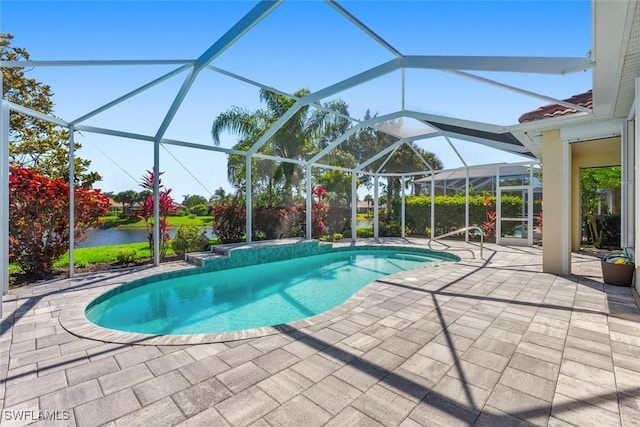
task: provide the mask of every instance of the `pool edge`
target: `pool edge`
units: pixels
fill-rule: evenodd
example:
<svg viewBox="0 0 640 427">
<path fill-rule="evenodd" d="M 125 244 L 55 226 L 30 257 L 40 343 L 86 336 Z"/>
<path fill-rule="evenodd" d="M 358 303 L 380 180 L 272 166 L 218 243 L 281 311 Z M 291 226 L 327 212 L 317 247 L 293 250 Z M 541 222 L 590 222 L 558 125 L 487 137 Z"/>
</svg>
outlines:
<svg viewBox="0 0 640 427">
<path fill-rule="evenodd" d="M 134 287 L 171 277 L 184 276 L 205 272 L 207 270 L 198 267 L 166 273 L 157 273 L 127 282 L 108 286 L 88 291 L 75 301 L 71 308 L 60 313 L 59 321 L 62 327 L 70 333 L 83 338 L 112 343 L 135 345 L 182 345 L 205 344 L 240 340 L 250 338 L 256 338 L 314 326 L 333 319 L 357 307 L 374 291 L 377 281 L 369 283 L 341 304 L 325 312 L 306 318 L 283 324 L 228 332 L 204 334 L 189 334 L 159 335 L 128 332 L 105 328 L 90 321 L 86 316 L 86 310 L 91 306 L 111 294 L 119 290 L 123 292 Z M 356 246 L 349 245 L 333 247 L 333 251 L 377 249 L 393 250 L 399 249 L 438 255 L 439 264 L 445 262 L 460 262 L 460 257 L 444 251 L 437 251 L 416 246 L 380 245 L 365 244 Z M 392 278 L 402 272 L 384 277 Z"/>
</svg>

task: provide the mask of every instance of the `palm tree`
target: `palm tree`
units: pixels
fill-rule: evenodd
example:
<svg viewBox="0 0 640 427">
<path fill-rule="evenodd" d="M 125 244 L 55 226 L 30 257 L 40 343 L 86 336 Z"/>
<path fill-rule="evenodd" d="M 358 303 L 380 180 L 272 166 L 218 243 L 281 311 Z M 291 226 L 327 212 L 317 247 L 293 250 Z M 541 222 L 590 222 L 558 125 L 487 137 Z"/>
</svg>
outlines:
<svg viewBox="0 0 640 427">
<path fill-rule="evenodd" d="M 442 163 L 435 154 L 427 151 L 416 145 L 414 141 L 411 144 L 415 150 L 412 150 L 408 145 L 403 144 L 386 163 L 383 169 L 384 172 L 393 173 L 397 173 L 414 171 L 422 169 L 426 171 L 428 168 L 416 154 L 417 151 L 426 162 L 430 165 L 433 170 L 441 170 L 443 167 Z M 396 176 L 387 177 L 387 200 L 393 200 L 399 198 L 401 190 L 401 178 Z"/>
<path fill-rule="evenodd" d="M 266 105 L 266 109 L 259 109 L 252 112 L 240 107 L 235 106 L 219 115 L 212 124 L 211 134 L 215 145 L 220 145 L 220 135 L 225 130 L 239 135 L 240 139 L 233 149 L 246 151 L 288 110 L 294 105 L 296 100 L 261 88 L 260 98 Z M 320 131 L 329 121 L 331 116 L 323 112 L 310 114 L 308 105 L 298 110 L 292 118 L 288 120 L 262 148 L 260 152 L 291 159 L 305 160 L 316 150 L 313 143 Z M 252 168 L 257 181 L 265 190 L 273 194 L 283 194 L 282 202 L 286 205 L 290 203 L 293 197 L 293 187 L 302 176 L 300 169 L 296 164 L 287 162 L 277 163 L 266 161 L 255 161 L 256 168 Z M 244 155 L 230 155 L 228 162 L 228 176 L 231 184 L 242 191 L 245 187 L 246 169 Z M 300 99 L 310 93 L 308 89 L 300 89 L 293 94 Z"/>
<path fill-rule="evenodd" d="M 215 190 L 212 196 L 210 197 L 209 201 L 216 205 L 224 204 L 229 196 L 223 187 L 219 187 L 219 188 Z"/>
</svg>

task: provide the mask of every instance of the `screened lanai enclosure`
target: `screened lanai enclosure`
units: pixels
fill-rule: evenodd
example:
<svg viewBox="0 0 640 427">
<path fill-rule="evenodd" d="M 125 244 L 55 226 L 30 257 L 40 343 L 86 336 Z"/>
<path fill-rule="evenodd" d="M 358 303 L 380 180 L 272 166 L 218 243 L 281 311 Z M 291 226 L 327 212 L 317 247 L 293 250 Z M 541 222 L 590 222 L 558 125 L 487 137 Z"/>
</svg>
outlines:
<svg viewBox="0 0 640 427">
<path fill-rule="evenodd" d="M 314 237 L 314 203 L 325 197 L 331 207 L 325 216 L 329 231 L 350 232 L 351 240 L 357 239 L 357 201 L 371 195 L 373 238 L 385 233 L 405 238 L 407 232 L 432 238 L 486 221 L 489 210 L 478 199 L 493 195 L 496 243 L 531 245 L 539 229 L 541 140 L 528 136 L 526 124 L 518 124 L 518 116 L 543 104 L 559 104 L 585 115 L 591 109 L 562 100 L 590 88 L 592 62 L 583 43 L 538 40 L 539 21 L 523 24 L 512 15 L 506 2 L 488 22 L 476 22 L 472 10 L 464 11 L 442 2 L 357 2 L 260 1 L 256 2 L 194 2 L 175 14 L 165 13 L 166 2 L 154 3 L 153 19 L 135 23 L 136 3 L 100 4 L 106 16 L 116 16 L 114 31 L 104 31 L 110 19 L 83 21 L 90 12 L 83 2 L 69 3 L 60 11 L 51 10 L 59 3 L 47 1 L 29 11 L 35 17 L 50 13 L 65 14 L 63 22 L 81 22 L 83 34 L 68 32 L 52 16 L 49 28 L 25 38 L 23 46 L 32 54 L 29 59 L 2 58 L 1 68 L 26 70 L 30 76 L 53 86 L 55 111 L 46 115 L 32 105 L 22 104 L 3 91 L 0 137 L 0 206 L 1 277 L 5 294 L 8 288 L 8 186 L 11 138 L 10 117 L 16 113 L 53 124 L 69 131 L 69 180 L 73 204 L 74 156 L 88 157 L 103 176 L 103 190 L 132 187 L 145 170 L 163 171 L 166 186 L 179 175 L 186 183 L 178 192 L 185 194 L 225 187 L 245 206 L 244 233 L 248 242 L 266 236 L 265 229 L 278 220 L 276 212 L 263 210 L 264 206 L 299 211 L 298 233 L 308 239 Z M 575 13 L 550 2 L 543 7 L 551 29 L 575 18 Z M 154 263 L 159 264 L 159 174 L 154 174 Z M 436 200 L 445 189 L 462 200 L 455 216 Z M 451 44 L 444 39 L 471 26 L 478 36 Z M 291 223 L 267 234 L 276 238 L 293 235 Z M 9 3 L 3 11 L 5 20 L 17 13 Z M 70 274 L 74 275 L 72 231 Z M 425 22 L 442 22 L 430 28 Z M 74 208 L 69 213 L 73 227 Z"/>
</svg>

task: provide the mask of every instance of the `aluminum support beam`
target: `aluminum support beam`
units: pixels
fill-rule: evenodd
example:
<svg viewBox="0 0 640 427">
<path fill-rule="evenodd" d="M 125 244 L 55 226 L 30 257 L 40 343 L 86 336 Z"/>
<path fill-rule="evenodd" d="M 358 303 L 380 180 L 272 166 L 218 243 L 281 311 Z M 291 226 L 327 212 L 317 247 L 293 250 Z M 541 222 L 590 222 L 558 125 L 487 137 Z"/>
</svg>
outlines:
<svg viewBox="0 0 640 427">
<path fill-rule="evenodd" d="M 191 65 L 186 64 L 182 66 L 132 91 L 80 117 L 72 121 L 71 124 L 77 124 L 86 120 L 121 103 L 142 92 L 163 82 L 185 70 Z"/>
<path fill-rule="evenodd" d="M 450 137 L 464 140 L 482 145 L 521 156 L 528 157 L 526 154 L 530 151 L 527 147 L 504 143 L 488 139 L 450 132 L 443 131 L 442 134 Z"/>
<path fill-rule="evenodd" d="M 307 103 L 303 100 L 298 100 L 263 134 L 249 150 L 247 150 L 248 155 L 252 155 L 258 151 L 267 141 L 275 135 L 277 131 L 301 109 Z"/>
<path fill-rule="evenodd" d="M 516 72 L 534 74 L 554 74 L 561 75 L 573 72 L 582 71 L 593 68 L 594 64 L 590 59 L 583 57 L 523 57 L 501 56 L 404 56 L 403 63 L 405 68 L 422 69 L 455 70 L 490 71 L 503 72 Z"/>
<path fill-rule="evenodd" d="M 388 161 L 392 158 L 395 153 L 399 148 L 399 146 L 397 146 L 387 157 L 377 170 L 376 173 L 377 174 L 381 173 L 380 172 L 384 167 Z"/>
<path fill-rule="evenodd" d="M 450 139 L 445 135 L 445 139 L 448 143 L 459 159 L 465 167 L 465 217 L 465 228 L 469 228 L 469 167 L 463 158 Z M 465 230 L 465 242 L 469 242 L 469 230 Z"/>
<path fill-rule="evenodd" d="M 498 165 L 496 168 L 496 211 L 495 230 L 495 234 L 496 244 L 501 245 L 501 217 L 502 219 L 501 210 L 501 196 L 500 173 L 500 168 Z"/>
<path fill-rule="evenodd" d="M 9 136 L 10 120 L 9 122 L 10 110 L 5 100 L 1 100 L 0 141 L 0 251 L 0 284 L 2 287 L 2 295 L 7 294 L 9 281 L 9 271 L 8 267 L 9 263 Z M 0 319 L 2 316 L 2 305 L 0 302 Z M 0 73 L 0 90 L 2 86 Z"/>
<path fill-rule="evenodd" d="M 172 59 L 170 60 L 40 60 L 18 61 L 0 61 L 0 68 L 22 68 L 45 67 L 66 67 L 89 66 L 129 66 L 152 65 L 175 65 L 192 64 L 196 61 L 192 59 Z"/>
<path fill-rule="evenodd" d="M 529 175 L 528 197 L 528 217 L 528 233 L 527 240 L 528 246 L 533 246 L 533 228 L 534 198 L 534 188 L 533 179 L 534 181 L 533 167 L 531 167 L 529 171 L 530 177 Z"/>
<path fill-rule="evenodd" d="M 310 159 L 309 158 L 308 163 L 315 163 L 327 154 L 332 150 L 358 131 L 359 130 L 364 127 L 389 120 L 393 120 L 402 116 L 401 112 L 394 113 L 372 118 L 372 119 L 361 122 L 349 129 L 342 135 L 334 140 L 326 147 Z"/>
<path fill-rule="evenodd" d="M 349 173 L 351 173 L 353 170 L 349 168 L 336 166 L 321 164 L 323 163 L 313 163 L 311 166 L 319 168 L 323 168 L 331 170 L 337 170 Z"/>
<path fill-rule="evenodd" d="M 160 232 L 160 193 L 159 189 L 160 177 L 160 145 L 159 141 L 154 141 L 153 157 L 154 161 L 153 170 L 154 174 L 153 187 L 153 195 L 154 199 L 153 208 L 154 217 L 153 230 L 153 242 L 154 256 L 153 265 L 157 267 L 160 265 L 160 247 L 161 249 L 160 241 L 161 237 Z"/>
<path fill-rule="evenodd" d="M 75 276 L 75 264 L 74 260 L 75 250 L 75 160 L 75 130 L 73 126 L 69 126 L 69 131 L 69 233 L 70 231 L 69 240 L 69 277 L 72 278 Z"/>
<path fill-rule="evenodd" d="M 389 73 L 399 68 L 401 64 L 401 59 L 395 59 L 370 69 L 313 93 L 297 101 L 286 111 L 248 151 L 249 155 L 255 153 L 292 117 L 303 107 L 310 104 L 376 78 Z"/>
<path fill-rule="evenodd" d="M 379 35 L 372 30 L 350 13 L 334 0 L 327 0 L 326 2 L 337 11 L 346 18 L 353 24 L 364 32 L 370 37 L 398 58 L 402 57 L 401 53 L 389 43 Z"/>
<path fill-rule="evenodd" d="M 401 237 L 404 238 L 406 237 L 405 228 L 405 221 L 406 223 L 405 215 L 406 211 L 405 204 L 405 176 L 402 176 L 401 179 Z"/>
<path fill-rule="evenodd" d="M 187 76 L 168 111 L 155 136 L 156 139 L 161 139 L 169 126 L 192 85 L 199 72 L 272 11 L 276 7 L 283 1 L 281 0 L 274 1 L 268 0 L 262 0 L 255 6 L 196 60 L 192 70 Z"/>
<path fill-rule="evenodd" d="M 379 238 L 379 176 L 374 174 L 374 232 L 374 238 L 377 239 Z"/>
<path fill-rule="evenodd" d="M 257 87 L 271 91 L 277 94 L 282 95 L 297 101 L 303 98 L 297 97 L 290 93 L 288 93 L 270 86 L 245 77 L 239 75 L 224 69 L 210 65 L 209 64 L 206 68 L 213 71 Z M 361 122 L 362 120 L 341 113 L 335 110 L 325 107 L 318 101 L 310 104 L 317 109 L 331 113 L 337 116 L 351 121 L 355 123 Z"/>
<path fill-rule="evenodd" d="M 206 66 L 234 43 L 282 3 L 283 0 L 262 0 L 254 7 L 234 25 L 197 59 L 193 69 L 198 72 Z"/>
<path fill-rule="evenodd" d="M 351 242 L 355 244 L 357 237 L 357 176 L 354 172 L 351 175 Z"/>
<path fill-rule="evenodd" d="M 53 116 L 47 115 L 23 106 L 5 100 L 4 102 L 10 109 L 12 111 L 18 112 L 25 115 L 45 121 L 64 127 L 68 127 L 69 123 Z"/>
<path fill-rule="evenodd" d="M 635 120 L 635 116 L 626 122 L 623 127 L 621 142 L 621 172 L 622 176 L 621 189 L 621 210 L 622 214 L 621 229 L 621 248 L 632 247 L 635 245 L 635 235 L 633 222 L 635 215 L 635 202 L 634 198 L 635 180 L 635 173 L 634 169 L 635 157 L 635 137 L 634 132 Z"/>
<path fill-rule="evenodd" d="M 90 126 L 80 124 L 74 127 L 79 131 L 88 132 L 118 137 L 137 140 L 150 142 L 154 142 L 155 140 L 153 136 L 133 133 L 111 129 L 102 128 L 98 127 Z"/>
<path fill-rule="evenodd" d="M 465 70 L 530 73 L 537 74 L 565 74 L 592 69 L 595 63 L 585 57 L 527 57 L 473 56 L 405 56 L 391 61 L 396 64 L 391 71 L 402 67 L 416 69 Z M 240 37 L 281 2 L 268 2 L 263 0 L 198 59 L 142 60 L 46 60 L 24 61 L 0 61 L 0 67 L 17 68 L 42 67 L 95 66 L 129 66 L 152 65 L 175 65 L 192 64 L 196 67 L 201 69 Z M 263 16 L 251 25 L 248 18 L 256 9 L 263 10 L 268 9 Z M 229 45 L 223 47 L 223 39 Z M 217 49 L 224 48 L 216 54 Z M 211 60 L 207 60 L 211 55 Z"/>
<path fill-rule="evenodd" d="M 421 176 L 428 175 L 428 171 L 409 172 L 393 173 L 381 173 L 362 171 L 358 171 L 358 173 L 366 175 L 374 176 L 377 175 L 384 177 L 399 177 L 404 175 L 407 176 Z"/>
<path fill-rule="evenodd" d="M 401 68 L 402 64 L 402 59 L 394 59 L 387 62 L 350 77 L 342 81 L 324 88 L 311 94 L 304 98 L 309 103 L 321 100 L 325 98 L 372 80 L 392 72 Z"/>
<path fill-rule="evenodd" d="M 252 157 L 248 154 L 245 159 L 245 176 L 246 174 L 245 183 L 246 190 L 245 193 L 246 223 L 246 242 L 251 244 L 252 238 Z"/>
<path fill-rule="evenodd" d="M 635 78 L 635 95 L 634 106 L 636 113 L 633 122 L 633 130 L 634 162 L 634 169 L 639 172 L 635 176 L 635 180 L 634 184 L 638 185 L 638 176 L 640 173 L 640 149 L 638 146 L 637 142 L 640 138 L 640 121 L 637 114 L 640 109 L 638 103 L 640 103 L 640 77 Z M 635 275 L 635 288 L 637 292 L 640 287 L 640 280 L 638 280 L 638 275 L 640 267 L 637 254 L 640 247 L 640 197 L 634 197 L 634 216 L 632 226 L 634 230 L 634 239 L 633 244 L 635 255 L 636 274 Z"/>
<path fill-rule="evenodd" d="M 542 100 L 554 104 L 565 106 L 565 107 L 588 113 L 593 113 L 590 108 L 585 107 L 562 100 L 551 97 L 516 87 L 469 73 L 457 70 L 444 70 L 446 72 L 490 85 L 498 87 L 517 93 Z"/>
<path fill-rule="evenodd" d="M 172 139 L 162 138 L 159 143 L 166 145 L 176 146 L 223 153 L 230 154 L 247 155 L 247 151 L 238 150 L 177 140 Z M 138 134 L 102 128 L 84 125 L 77 125 L 74 129 L 81 131 L 144 141 L 149 142 L 155 141 L 153 136 Z M 255 153 L 253 157 L 282 162 L 292 163 L 306 166 L 308 162 L 296 159 L 291 159 L 260 153 Z M 312 166 L 351 172 L 352 169 L 339 167 L 320 163 L 313 163 Z"/>
<path fill-rule="evenodd" d="M 431 175 L 431 186 L 430 190 L 431 200 L 431 229 L 430 238 L 433 239 L 435 238 L 435 174 L 432 170 Z"/>
<path fill-rule="evenodd" d="M 465 228 L 468 228 L 465 231 L 465 242 L 469 242 L 469 231 L 468 229 L 470 225 L 469 224 L 469 186 L 470 182 L 469 169 L 468 167 L 466 168 L 465 181 Z"/>
<path fill-rule="evenodd" d="M 330 143 L 330 144 L 306 162 L 309 164 L 315 163 L 331 151 L 340 144 L 345 141 L 359 130 L 362 128 L 362 124 L 359 124 L 349 129 L 343 134 Z"/>
<path fill-rule="evenodd" d="M 413 150 L 416 155 L 431 172 L 433 172 L 434 171 L 430 164 L 424 158 L 416 149 L 413 145 L 410 144 L 409 147 Z M 405 173 L 405 175 L 409 175 L 410 174 Z M 419 172 L 417 173 L 419 174 L 421 173 Z M 416 173 L 412 173 L 415 174 L 417 174 Z"/>
<path fill-rule="evenodd" d="M 312 233 L 312 222 L 313 218 L 312 216 L 313 198 L 312 173 L 312 165 L 307 165 L 305 169 L 306 173 L 306 209 L 305 213 L 306 233 L 306 237 L 309 241 L 313 238 Z"/>
<path fill-rule="evenodd" d="M 386 155 L 391 152 L 395 152 L 395 151 L 399 146 L 407 141 L 406 139 L 400 139 L 388 147 L 379 152 L 375 155 L 362 163 L 356 166 L 355 171 L 362 171 L 363 169 Z"/>
</svg>

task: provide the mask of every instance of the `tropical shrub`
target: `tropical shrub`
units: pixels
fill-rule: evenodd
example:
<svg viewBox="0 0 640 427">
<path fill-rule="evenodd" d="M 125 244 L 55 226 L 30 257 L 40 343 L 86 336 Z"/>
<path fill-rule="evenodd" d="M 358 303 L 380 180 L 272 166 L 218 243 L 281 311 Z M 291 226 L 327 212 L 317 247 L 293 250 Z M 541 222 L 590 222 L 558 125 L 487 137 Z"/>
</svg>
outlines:
<svg viewBox="0 0 640 427">
<path fill-rule="evenodd" d="M 194 206 L 189 209 L 190 213 L 197 216 L 204 216 L 208 214 L 207 207 L 205 204 L 199 204 Z"/>
<path fill-rule="evenodd" d="M 379 222 L 379 237 L 394 237 L 401 236 L 401 232 L 402 228 L 400 223 L 396 221 L 391 221 L 387 222 Z"/>
<path fill-rule="evenodd" d="M 616 248 L 620 248 L 621 238 L 621 216 L 617 214 L 605 214 L 603 215 L 595 215 L 595 221 L 596 227 L 599 233 L 598 248 L 606 248 L 611 249 Z M 590 233 L 590 228 L 589 218 L 583 218 L 583 230 L 586 230 L 585 234 L 586 238 L 586 243 L 595 246 L 592 233 Z"/>
<path fill-rule="evenodd" d="M 159 205 L 160 227 L 160 260 L 164 259 L 166 255 L 170 238 L 168 231 L 170 227 L 167 221 L 168 216 L 177 212 L 177 208 L 171 195 L 172 189 L 167 189 L 159 179 Z M 153 221 L 154 215 L 154 197 L 150 195 L 144 199 L 142 207 L 142 216 L 146 224 L 148 239 L 152 256 L 154 256 L 155 247 L 154 242 L 154 232 L 153 234 L 154 225 Z M 143 177 L 141 185 L 144 189 L 151 190 L 154 186 L 155 170 L 150 170 Z M 159 175 L 161 175 L 165 172 L 160 172 Z"/>
<path fill-rule="evenodd" d="M 435 232 L 436 236 L 464 227 L 465 217 L 465 194 L 458 195 L 434 196 L 435 212 Z M 411 195 L 406 198 L 405 207 L 405 223 L 413 235 L 428 235 L 427 229 L 431 227 L 431 196 L 423 195 Z M 469 195 L 469 224 L 482 226 L 485 222 L 492 222 L 488 215 L 488 211 L 495 211 L 495 196 L 485 195 Z M 514 218 L 521 216 L 522 202 L 522 197 L 510 195 L 503 195 L 501 199 L 502 216 Z M 393 200 L 392 205 L 392 221 L 400 222 L 401 200 Z M 489 205 L 485 206 L 487 196 Z M 488 206 L 494 207 L 489 210 Z"/>
<path fill-rule="evenodd" d="M 356 231 L 357 231 L 357 237 L 366 238 L 372 238 L 374 235 L 374 230 L 373 226 L 369 226 L 371 227 L 358 227 Z M 349 236 L 347 236 L 345 231 L 345 237 L 351 237 L 350 233 L 349 232 Z"/>
<path fill-rule="evenodd" d="M 485 208 L 486 216 L 486 220 L 482 223 L 481 227 L 484 231 L 487 239 L 491 241 L 495 241 L 496 225 L 497 212 L 495 210 L 490 196 L 485 196 L 483 203 L 483 205 Z"/>
<path fill-rule="evenodd" d="M 313 199 L 312 204 L 312 238 L 318 238 L 324 234 L 327 228 L 325 221 L 331 207 L 326 201 L 327 193 L 322 186 L 314 186 L 312 189 L 312 195 Z M 293 222 L 297 229 L 294 235 L 304 236 L 306 232 L 306 203 L 300 203 L 292 206 L 291 209 L 292 213 L 296 216 Z"/>
<path fill-rule="evenodd" d="M 621 185 L 621 169 L 619 165 L 614 167 L 588 168 L 580 170 L 580 191 L 581 209 L 583 217 L 583 223 L 589 240 L 596 248 L 600 248 L 604 247 L 605 231 L 602 227 L 603 221 L 597 217 L 603 204 L 608 211 L 608 208 L 602 199 L 603 192 L 607 189 L 618 189 Z"/>
<path fill-rule="evenodd" d="M 177 229 L 176 233 L 171 241 L 171 245 L 175 253 L 180 257 L 184 257 L 186 253 L 206 250 L 209 243 L 209 239 L 206 235 L 205 231 L 199 227 L 192 225 L 182 225 Z"/>
<path fill-rule="evenodd" d="M 356 233 L 357 231 L 357 237 L 362 238 L 370 238 L 374 236 L 374 233 L 373 226 L 368 226 L 370 227 L 358 227 Z M 349 240 L 352 236 L 352 232 L 351 229 L 346 229 L 342 234 L 344 239 L 345 238 L 349 238 Z"/>
<path fill-rule="evenodd" d="M 252 240 L 276 239 L 287 237 L 301 237 L 306 235 L 306 203 L 296 203 L 289 208 L 283 207 L 275 207 L 257 206 L 252 210 L 253 231 Z M 246 225 L 246 211 L 244 206 L 219 204 L 212 209 L 213 221 L 213 231 L 223 243 L 239 242 L 244 240 Z M 326 201 L 327 192 L 321 186 L 313 187 L 312 218 L 312 236 L 317 239 L 327 231 L 325 219 L 331 207 Z"/>
<path fill-rule="evenodd" d="M 116 262 L 119 264 L 127 264 L 132 262 L 135 261 L 137 253 L 136 249 L 132 248 L 127 248 L 129 249 L 119 249 L 116 253 Z"/>
<path fill-rule="evenodd" d="M 229 205 L 221 204 L 214 207 L 212 213 L 214 219 L 212 225 L 212 230 L 222 243 L 229 243 L 240 242 L 244 240 L 246 225 L 246 212 L 245 208 L 237 205 Z"/>
<path fill-rule="evenodd" d="M 289 237 L 294 219 L 293 214 L 284 208 L 274 207 L 259 207 L 253 208 L 253 236 L 254 240 L 268 240 Z"/>
<path fill-rule="evenodd" d="M 351 227 L 351 209 L 344 207 L 338 207 L 331 205 L 328 209 L 324 221 L 327 230 L 331 232 L 343 233 L 347 229 Z"/>
<path fill-rule="evenodd" d="M 40 277 L 44 277 L 52 271 L 54 262 L 68 250 L 70 237 L 69 194 L 69 184 L 61 179 L 49 179 L 37 171 L 25 168 L 11 167 L 9 179 L 9 251 L 11 261 L 16 263 L 25 273 Z M 90 227 L 98 225 L 99 217 L 108 213 L 109 199 L 98 190 L 78 186 L 74 191 L 75 208 L 74 213 L 74 238 L 76 242 L 83 240 L 86 232 Z"/>
</svg>

